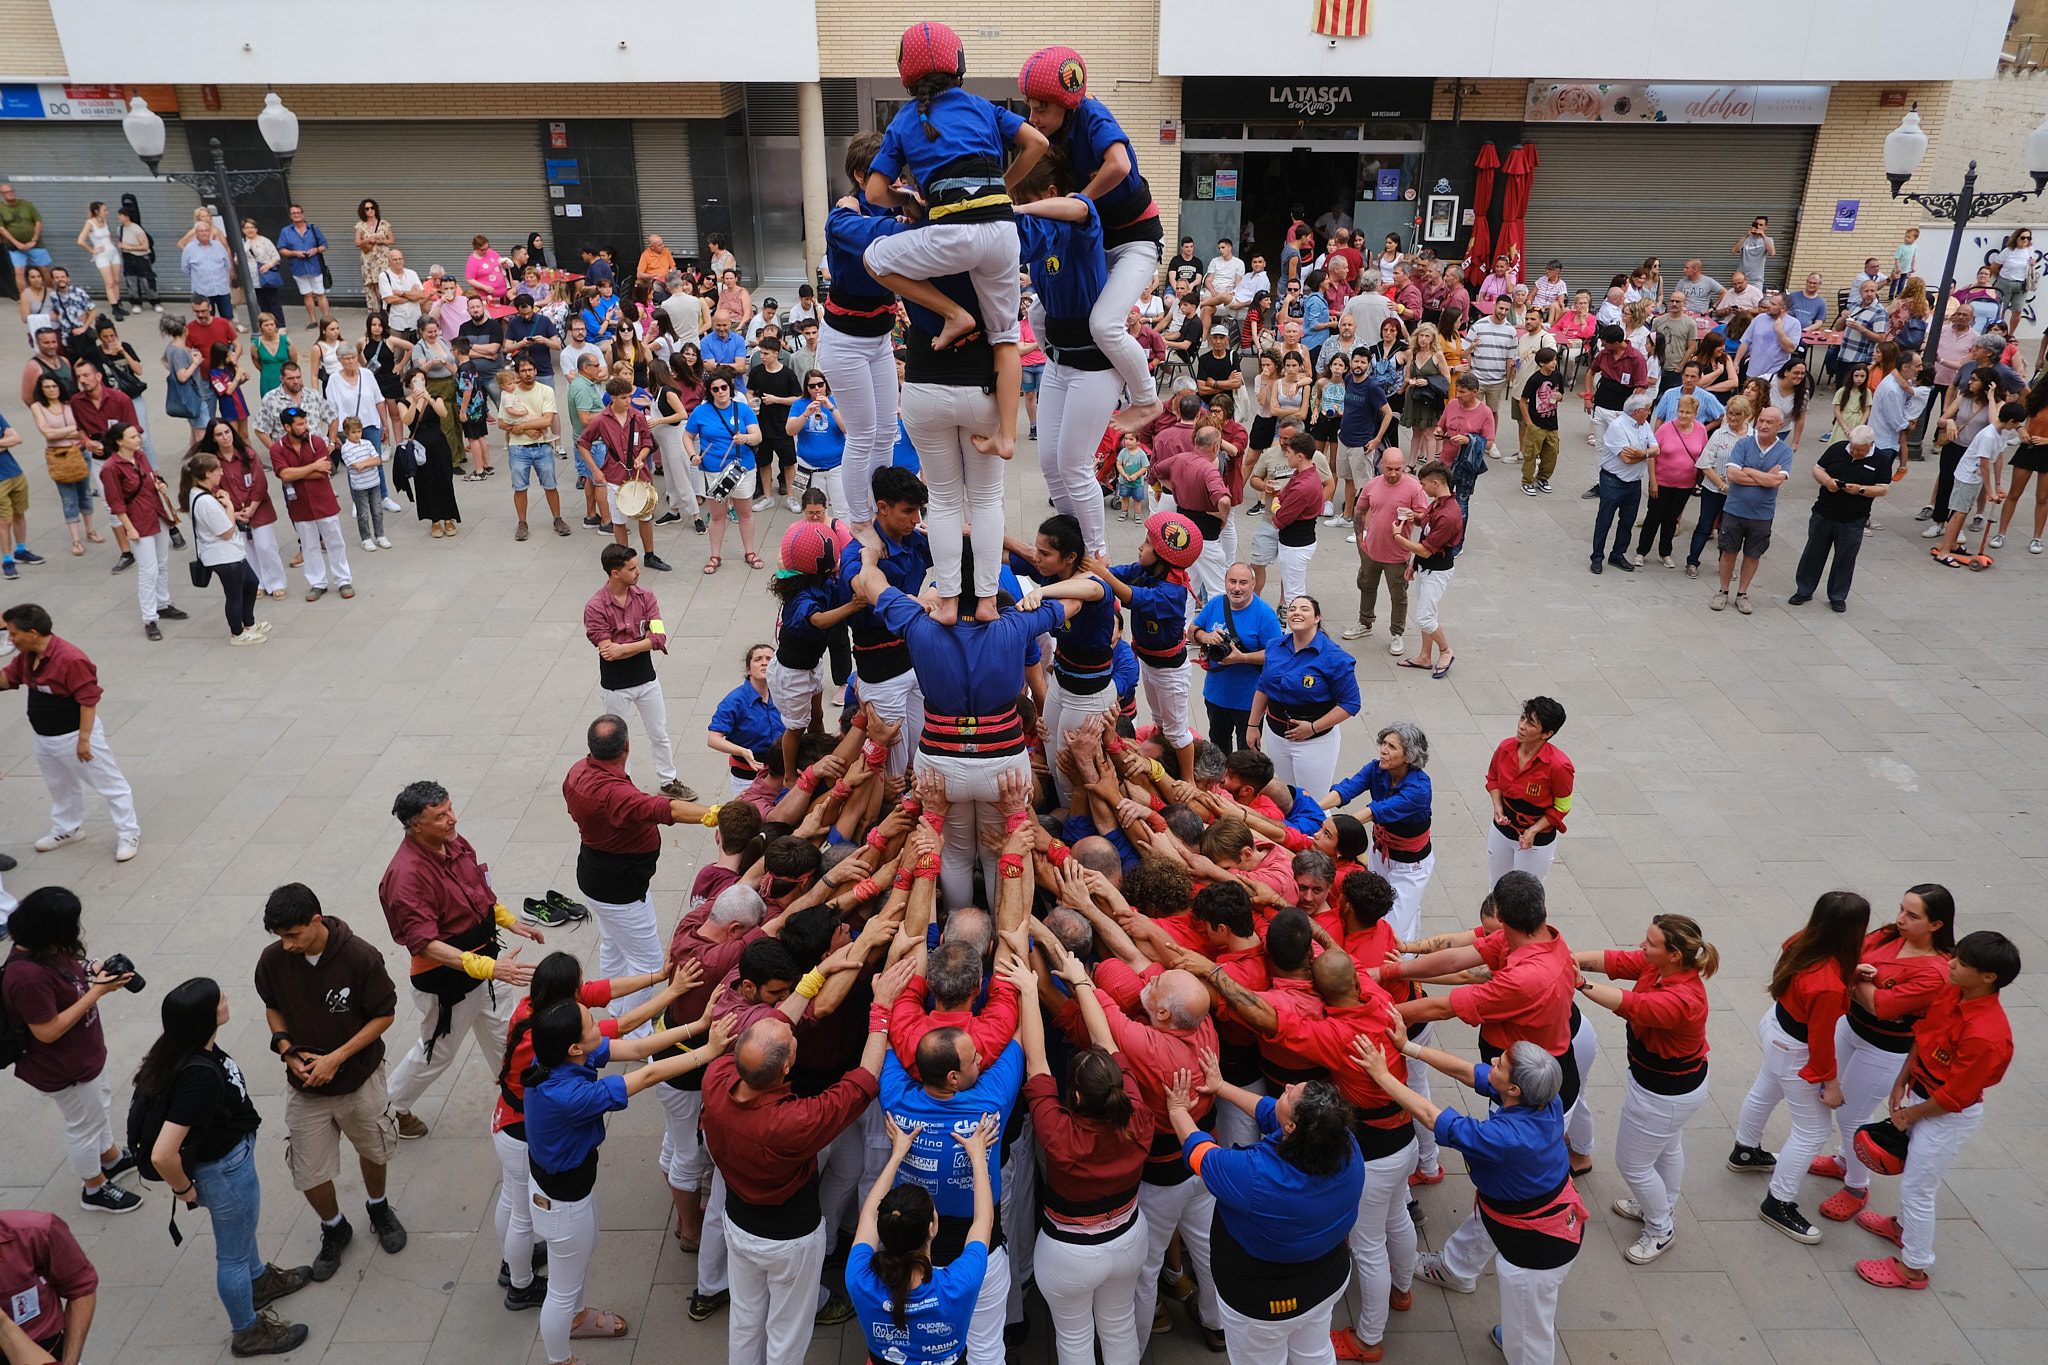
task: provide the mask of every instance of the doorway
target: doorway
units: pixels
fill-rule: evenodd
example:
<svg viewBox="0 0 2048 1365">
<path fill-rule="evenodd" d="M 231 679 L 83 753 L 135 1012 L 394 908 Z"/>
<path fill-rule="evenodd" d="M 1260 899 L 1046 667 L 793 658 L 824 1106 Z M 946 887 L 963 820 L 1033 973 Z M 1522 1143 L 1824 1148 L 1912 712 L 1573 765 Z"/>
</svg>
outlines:
<svg viewBox="0 0 2048 1365">
<path fill-rule="evenodd" d="M 1241 192 L 1245 200 L 1241 215 L 1244 254 L 1249 258 L 1255 251 L 1266 256 L 1269 270 L 1277 270 L 1287 228 L 1296 218 L 1311 223 L 1333 203 L 1349 209 L 1357 200 L 1359 155 L 1355 152 L 1321 152 L 1298 147 L 1245 153 Z"/>
</svg>

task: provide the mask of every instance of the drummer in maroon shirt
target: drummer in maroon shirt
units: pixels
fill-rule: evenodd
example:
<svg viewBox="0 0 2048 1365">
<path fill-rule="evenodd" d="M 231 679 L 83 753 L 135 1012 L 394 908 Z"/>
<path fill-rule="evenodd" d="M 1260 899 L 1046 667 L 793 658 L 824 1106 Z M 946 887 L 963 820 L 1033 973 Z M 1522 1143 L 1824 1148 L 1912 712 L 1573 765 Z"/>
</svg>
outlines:
<svg viewBox="0 0 2048 1365">
<path fill-rule="evenodd" d="M 451 797 L 442 785 L 423 779 L 402 789 L 392 810 L 406 832 L 379 885 L 378 896 L 394 940 L 412 955 L 410 982 L 422 1015 L 421 1034 L 390 1074 L 388 1089 L 402 1138 L 424 1137 L 429 1129 L 408 1108 L 450 1067 L 465 1031 L 473 1032 L 488 1059 L 501 1057 L 512 1014 L 533 974 L 533 964 L 518 961 L 518 949 L 500 958 L 498 928 L 540 944 L 544 934 L 520 924 L 499 900 L 471 843 L 457 833 Z"/>
</svg>

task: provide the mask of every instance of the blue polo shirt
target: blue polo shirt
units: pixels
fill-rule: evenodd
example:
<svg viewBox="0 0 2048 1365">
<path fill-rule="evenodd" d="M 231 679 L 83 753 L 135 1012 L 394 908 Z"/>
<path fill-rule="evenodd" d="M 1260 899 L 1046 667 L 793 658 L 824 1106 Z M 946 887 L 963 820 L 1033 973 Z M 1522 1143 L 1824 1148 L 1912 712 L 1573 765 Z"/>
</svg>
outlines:
<svg viewBox="0 0 2048 1365">
<path fill-rule="evenodd" d="M 1241 663 L 1223 667 L 1209 666 L 1203 690 L 1204 699 L 1208 704 L 1232 710 L 1249 711 L 1260 680 L 1261 665 Z M 1230 617 L 1243 652 L 1252 653 L 1265 649 L 1288 634 L 1271 605 L 1255 596 L 1244 610 L 1230 609 Z M 1219 594 L 1206 603 L 1193 623 L 1206 633 L 1225 629 L 1227 599 Z"/>
<path fill-rule="evenodd" d="M 1440 1111 L 1434 1131 L 1438 1143 L 1463 1153 L 1476 1190 L 1490 1200 L 1502 1203 L 1535 1199 L 1561 1186 L 1570 1171 L 1564 1138 L 1561 1100 L 1555 1096 L 1543 1110 L 1520 1106 L 1500 1107 L 1500 1097 L 1490 1084 L 1491 1065 L 1482 1063 L 1475 1066 L 1475 1091 L 1495 1105 L 1484 1119 L 1475 1119 L 1450 1108 Z"/>
<path fill-rule="evenodd" d="M 750 681 L 744 681 L 722 699 L 709 725 L 709 730 L 753 752 L 763 751 L 778 742 L 785 727 L 778 711 L 771 699 L 758 693 Z"/>
<path fill-rule="evenodd" d="M 1112 112 L 1100 101 L 1089 96 L 1066 114 L 1062 129 L 1077 183 L 1087 184 L 1101 168 L 1110 148 L 1120 143 L 1124 148 L 1129 167 L 1125 177 L 1100 198 L 1099 204 L 1105 224 L 1123 227 L 1137 220 L 1154 201 L 1149 186 L 1138 170 L 1138 161 L 1129 139 Z"/>
<path fill-rule="evenodd" d="M 917 185 L 927 186 L 954 161 L 967 157 L 987 158 L 999 168 L 1006 160 L 1009 147 L 1026 120 L 1015 113 L 955 86 L 938 92 L 930 102 L 929 123 L 940 132 L 936 140 L 926 138 L 917 100 L 906 100 L 892 119 L 869 169 L 893 181 L 906 167 Z"/>
<path fill-rule="evenodd" d="M 1762 450 L 1754 434 L 1739 439 L 1730 450 L 1725 463 L 1725 468 L 1744 468 L 1760 472 L 1789 468 L 1792 460 L 1792 446 L 1788 440 L 1778 438 L 1767 453 Z M 1776 499 L 1779 489 L 1731 481 L 1723 508 L 1724 514 L 1750 519 L 1768 521 L 1774 519 Z"/>
<path fill-rule="evenodd" d="M 834 206 L 827 218 L 827 258 L 831 282 L 828 298 L 843 297 L 850 306 L 892 307 L 894 296 L 876 284 L 865 268 L 864 253 L 868 245 L 878 238 L 904 231 L 912 227 L 892 214 L 868 205 L 863 193 L 855 196 L 862 207 L 857 210 Z M 824 317 L 825 325 L 837 326 L 829 302 Z M 890 330 L 894 307 L 883 321 L 880 331 Z"/>
<path fill-rule="evenodd" d="M 600 1076 L 597 1071 L 609 1063 L 611 1039 L 604 1039 L 584 1064 L 555 1067 L 543 1083 L 526 1091 L 524 1112 L 530 1161 L 544 1172 L 566 1173 L 582 1165 L 606 1139 L 606 1114 L 627 1108 L 628 1097 L 623 1075 Z"/>
<path fill-rule="evenodd" d="M 1697 420 L 1703 423 L 1710 423 L 1721 419 L 1725 412 L 1725 404 L 1717 397 L 1703 388 L 1696 388 L 1691 396 L 1698 400 Z M 1682 389 L 1675 387 L 1664 393 L 1657 403 L 1653 413 L 1653 425 L 1660 426 L 1665 422 L 1675 419 Z"/>
<path fill-rule="evenodd" d="M 1276 1099 L 1262 1096 L 1255 1112 L 1261 1140 L 1251 1147 L 1225 1148 L 1206 1132 L 1195 1132 L 1183 1142 L 1183 1155 L 1216 1200 L 1218 1215 L 1233 1238 L 1251 1255 L 1265 1261 L 1293 1264 L 1312 1261 L 1346 1238 L 1356 1220 L 1365 1167 L 1354 1140 L 1348 1140 L 1350 1150 L 1344 1168 L 1330 1176 L 1308 1176 L 1281 1156 Z"/>
<path fill-rule="evenodd" d="M 1025 641 L 1066 621 L 1064 605 L 1047 601 L 1031 612 L 1005 611 L 988 624 L 963 618 L 952 628 L 935 622 L 915 599 L 892 587 L 884 592 L 873 611 L 884 627 L 905 639 L 928 710 L 947 716 L 992 716 L 1010 710 L 1025 685 Z"/>
<path fill-rule="evenodd" d="M 1297 709 L 1309 720 L 1335 705 L 1355 716 L 1360 712 L 1360 695 L 1355 676 L 1356 660 L 1320 629 L 1306 648 L 1296 649 L 1291 632 L 1284 630 L 1268 646 L 1257 689 L 1264 692 L 1270 707 Z"/>
<path fill-rule="evenodd" d="M 892 448 L 890 463 L 896 467 L 907 469 L 911 472 L 921 474 L 921 461 L 903 423 L 899 417 L 896 434 L 896 439 Z"/>
<path fill-rule="evenodd" d="M 1112 574 L 1130 588 L 1133 596 L 1127 606 L 1131 622 L 1127 642 L 1140 653 L 1141 659 L 1158 667 L 1178 668 L 1186 658 L 1186 614 L 1189 594 L 1187 587 L 1164 576 L 1166 565 L 1147 566 L 1136 561 L 1111 567 Z"/>
<path fill-rule="evenodd" d="M 1426 772 L 1410 767 L 1403 775 L 1398 787 L 1376 758 L 1355 774 L 1338 782 L 1333 789 L 1338 795 L 1342 804 L 1348 804 L 1363 794 L 1370 794 L 1370 814 L 1373 821 L 1390 826 L 1416 820 L 1428 821 L 1431 816 L 1433 792 L 1431 781 Z"/>
<path fill-rule="evenodd" d="M 744 391 L 748 368 L 745 363 L 747 347 L 740 330 L 734 329 L 722 340 L 714 329 L 704 333 L 699 339 L 700 356 L 707 370 L 717 365 L 729 365 L 736 371 L 735 385 L 737 390 Z"/>
<path fill-rule="evenodd" d="M 327 245 L 327 241 L 318 226 L 309 222 L 303 230 L 296 225 L 288 223 L 277 235 L 276 244 L 282 248 L 293 251 L 308 251 Z M 314 256 L 289 258 L 289 271 L 295 276 L 306 277 L 319 276 L 322 272 L 322 257 Z"/>
<path fill-rule="evenodd" d="M 1069 196 L 1087 206 L 1087 218 L 1073 222 L 1025 213 L 1017 215 L 1020 257 L 1029 270 L 1034 289 L 1046 311 L 1048 339 L 1056 344 L 1091 345 L 1085 335 L 1061 341 L 1054 333 L 1054 323 L 1085 323 L 1107 280 L 1107 264 L 1103 246 L 1102 222 L 1094 202 L 1081 195 Z"/>
</svg>

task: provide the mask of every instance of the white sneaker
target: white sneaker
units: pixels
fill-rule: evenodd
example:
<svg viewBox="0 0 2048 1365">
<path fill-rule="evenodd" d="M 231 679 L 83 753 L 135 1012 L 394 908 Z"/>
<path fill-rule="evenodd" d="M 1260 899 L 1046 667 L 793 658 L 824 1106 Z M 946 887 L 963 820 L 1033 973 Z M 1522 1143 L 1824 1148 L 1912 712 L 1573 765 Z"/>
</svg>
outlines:
<svg viewBox="0 0 2048 1365">
<path fill-rule="evenodd" d="M 1324 525 L 1332 527 L 1345 526 L 1350 524 L 1346 518 L 1340 515 L 1330 515 L 1325 518 Z"/>
<path fill-rule="evenodd" d="M 399 512 L 403 510 L 402 505 L 393 497 L 387 494 L 383 498 L 383 505 L 385 510 L 391 512 Z"/>
<path fill-rule="evenodd" d="M 114 861 L 123 862 L 131 860 L 136 856 L 139 850 L 139 839 L 131 837 L 122 837 L 118 843 Z"/>
<path fill-rule="evenodd" d="M 785 499 L 785 505 L 788 511 L 794 514 L 800 514 L 802 509 L 799 499 L 795 495 Z"/>
<path fill-rule="evenodd" d="M 2035 538 L 2030 540 L 2028 547 L 2028 553 L 2038 555 L 2043 553 L 2043 540 L 2040 538 Z"/>
<path fill-rule="evenodd" d="M 254 633 L 267 639 L 272 632 L 272 624 L 267 621 L 258 621 L 252 626 L 245 629 L 245 633 Z"/>
<path fill-rule="evenodd" d="M 376 541 L 378 548 L 383 549 L 391 548 L 392 543 L 386 536 L 380 535 L 376 537 Z"/>
<path fill-rule="evenodd" d="M 1405 647 L 1402 635 L 1397 634 L 1391 637 L 1388 653 L 1393 656 L 1400 656 L 1404 653 Z"/>
<path fill-rule="evenodd" d="M 1946 523 L 1938 522 L 1931 522 L 1922 533 L 1922 538 L 1931 539 L 1939 538 L 1943 532 Z"/>
<path fill-rule="evenodd" d="M 1440 1253 L 1426 1252 L 1419 1257 L 1414 1272 L 1414 1279 L 1460 1293 L 1469 1295 L 1476 1292 L 1476 1281 L 1467 1281 L 1456 1278 L 1445 1267 Z"/>
<path fill-rule="evenodd" d="M 240 634 L 230 636 L 230 647 L 248 647 L 264 643 L 267 637 L 247 628 Z"/>
<path fill-rule="evenodd" d="M 35 841 L 33 846 L 37 852 L 47 852 L 78 839 L 81 834 L 80 828 L 65 832 L 52 832 Z"/>
<path fill-rule="evenodd" d="M 1638 1222 L 1644 1221 L 1640 1207 L 1637 1201 L 1631 1198 L 1621 1198 L 1614 1201 L 1612 1208 L 1615 1213 L 1625 1218 Z"/>
<path fill-rule="evenodd" d="M 1989 539 L 1989 548 L 1998 549 L 2003 547 L 2005 538 L 2002 533 L 1993 533 Z"/>
<path fill-rule="evenodd" d="M 1985 517 L 1981 514 L 1973 514 L 1968 524 L 1968 531 L 1975 532 L 1982 529 L 1985 523 Z"/>
<path fill-rule="evenodd" d="M 753 500 L 752 509 L 757 512 L 769 510 L 774 505 L 774 499 L 772 495 L 763 495 Z"/>
<path fill-rule="evenodd" d="M 374 539 L 370 538 L 364 538 L 361 543 L 363 549 L 367 552 L 375 552 L 378 547 Z"/>
<path fill-rule="evenodd" d="M 1327 519 L 1334 518 L 1335 514 L 1334 506 L 1332 502 L 1326 500 L 1321 514 Z"/>
<path fill-rule="evenodd" d="M 1372 626 L 1361 624 L 1355 624 L 1345 628 L 1341 633 L 1341 639 L 1348 641 L 1366 637 L 1372 633 Z"/>
<path fill-rule="evenodd" d="M 1675 1233 L 1658 1237 L 1645 1230 L 1633 1244 L 1624 1250 L 1625 1257 L 1634 1264 L 1647 1265 L 1662 1255 L 1675 1239 Z"/>
</svg>

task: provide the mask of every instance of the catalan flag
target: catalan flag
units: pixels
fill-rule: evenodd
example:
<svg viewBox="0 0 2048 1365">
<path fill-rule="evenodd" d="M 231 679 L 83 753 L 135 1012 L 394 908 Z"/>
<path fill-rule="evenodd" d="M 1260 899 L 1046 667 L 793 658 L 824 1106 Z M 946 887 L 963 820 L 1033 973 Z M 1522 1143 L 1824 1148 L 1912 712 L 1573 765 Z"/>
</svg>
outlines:
<svg viewBox="0 0 2048 1365">
<path fill-rule="evenodd" d="M 1317 33 L 1335 37 L 1362 37 L 1370 32 L 1369 0 L 1312 0 L 1313 8 L 1312 30 Z"/>
</svg>

